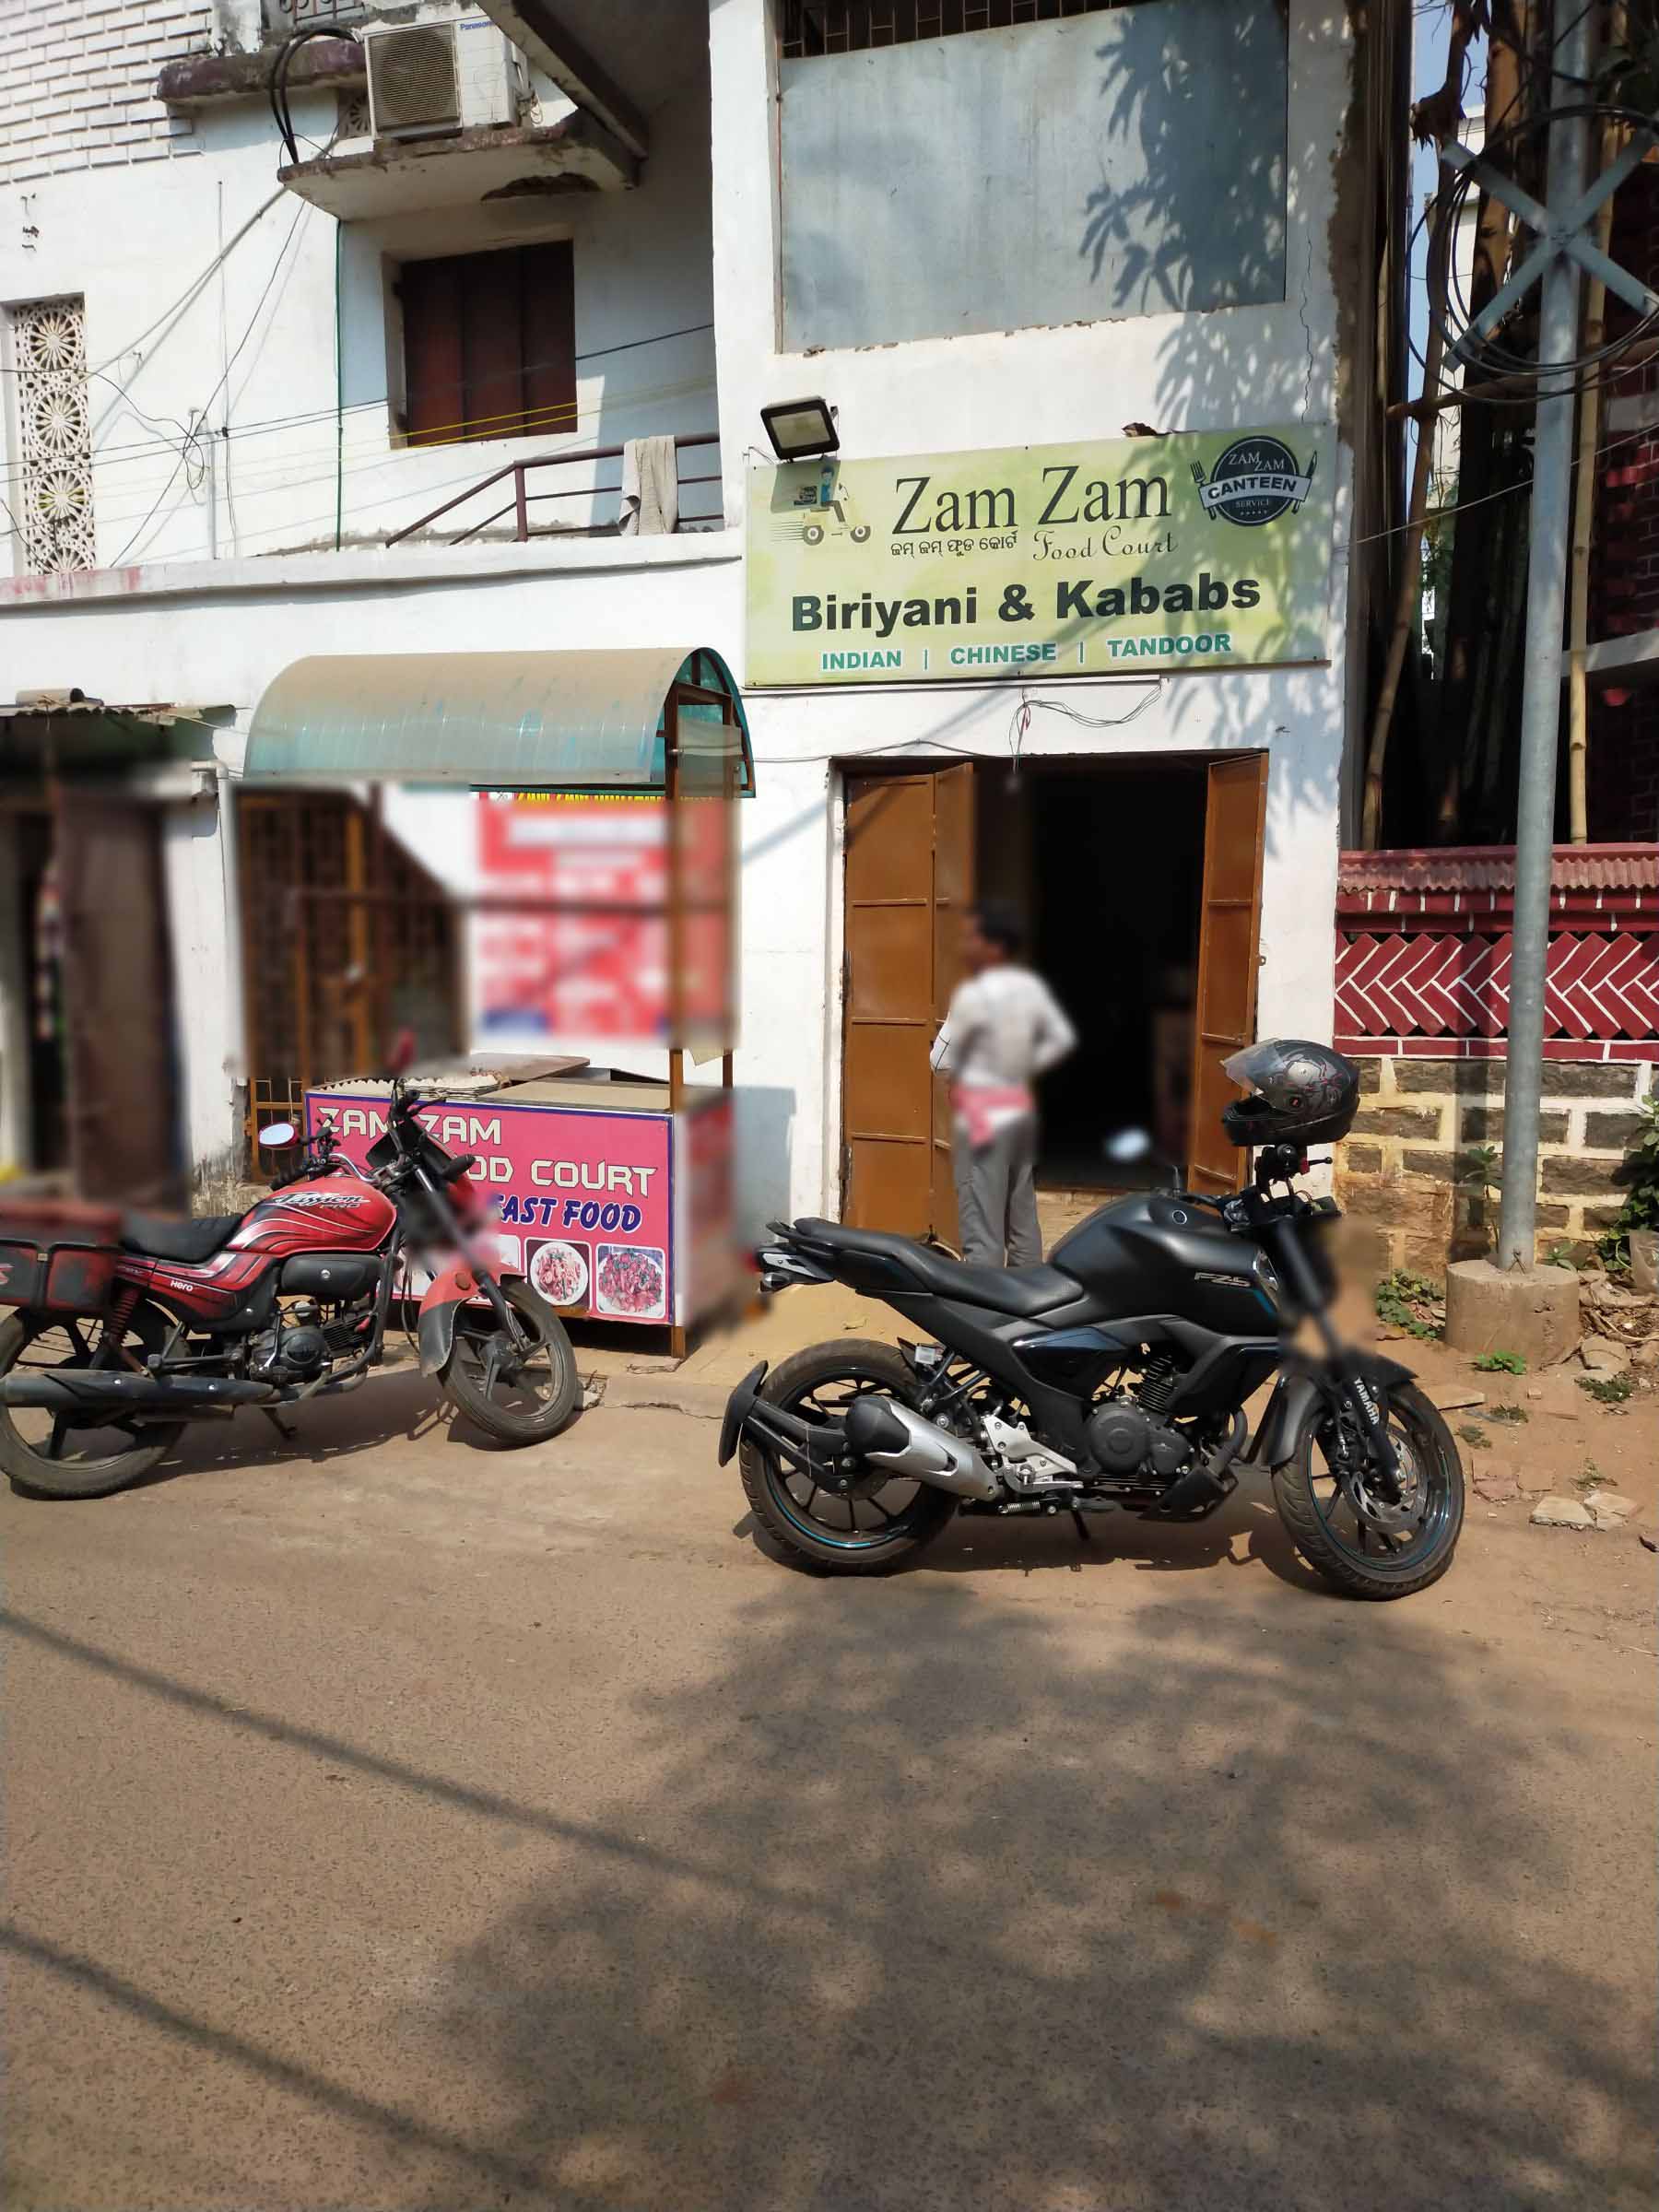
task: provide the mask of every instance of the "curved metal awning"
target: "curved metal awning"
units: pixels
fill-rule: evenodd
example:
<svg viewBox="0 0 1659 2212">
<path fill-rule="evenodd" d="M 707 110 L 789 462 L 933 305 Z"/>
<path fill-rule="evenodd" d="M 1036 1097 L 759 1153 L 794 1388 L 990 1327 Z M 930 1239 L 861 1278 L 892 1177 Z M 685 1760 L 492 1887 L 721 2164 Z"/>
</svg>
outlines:
<svg viewBox="0 0 1659 2212">
<path fill-rule="evenodd" d="M 712 649 L 677 646 L 603 651 L 317 656 L 296 662 L 271 681 L 254 711 L 242 771 L 246 780 L 303 782 L 387 779 L 489 789 L 644 791 L 665 789 L 666 719 L 671 699 L 677 704 L 681 751 L 737 752 L 742 763 L 741 790 L 752 788 L 752 758 L 740 693 L 723 658 Z"/>
</svg>

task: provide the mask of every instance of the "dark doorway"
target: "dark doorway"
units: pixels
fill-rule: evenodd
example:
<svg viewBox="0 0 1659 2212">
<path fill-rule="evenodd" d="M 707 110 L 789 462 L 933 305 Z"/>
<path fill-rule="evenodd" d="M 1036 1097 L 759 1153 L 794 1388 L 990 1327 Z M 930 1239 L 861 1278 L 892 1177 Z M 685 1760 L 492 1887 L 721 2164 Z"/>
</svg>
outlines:
<svg viewBox="0 0 1659 2212">
<path fill-rule="evenodd" d="M 1165 759 L 1081 763 L 1075 760 L 1026 763 L 1018 773 L 986 764 L 977 777 L 977 893 L 1011 905 L 1026 923 L 1030 962 L 1046 979 L 1078 1031 L 1078 1048 L 1043 1084 L 1040 1182 L 1051 1189 L 1120 1189 L 1152 1179 L 1148 1170 L 1114 1165 L 1104 1147 L 1113 1132 L 1143 1127 L 1162 1160 L 1184 1164 L 1189 1151 L 1188 1107 L 1200 935 L 1207 760 Z"/>
</svg>

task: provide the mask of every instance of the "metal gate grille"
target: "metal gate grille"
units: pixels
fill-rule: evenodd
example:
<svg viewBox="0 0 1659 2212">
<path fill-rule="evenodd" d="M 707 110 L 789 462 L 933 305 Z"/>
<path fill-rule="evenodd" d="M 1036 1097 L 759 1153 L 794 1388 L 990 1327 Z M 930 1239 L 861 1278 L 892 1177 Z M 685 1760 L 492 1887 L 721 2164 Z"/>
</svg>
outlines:
<svg viewBox="0 0 1659 2212">
<path fill-rule="evenodd" d="M 412 1029 L 421 1056 L 458 1051 L 463 1041 L 459 920 L 448 895 L 365 807 L 350 797 L 291 794 L 253 795 L 243 791 L 238 804 L 250 1117 L 255 1125 L 268 1118 L 299 1119 L 304 1089 L 317 1082 L 377 1072 L 398 1029 Z"/>
<path fill-rule="evenodd" d="M 782 53 L 786 60 L 845 53 L 1085 15 L 1125 4 L 1125 0 L 785 0 L 780 22 Z"/>
</svg>

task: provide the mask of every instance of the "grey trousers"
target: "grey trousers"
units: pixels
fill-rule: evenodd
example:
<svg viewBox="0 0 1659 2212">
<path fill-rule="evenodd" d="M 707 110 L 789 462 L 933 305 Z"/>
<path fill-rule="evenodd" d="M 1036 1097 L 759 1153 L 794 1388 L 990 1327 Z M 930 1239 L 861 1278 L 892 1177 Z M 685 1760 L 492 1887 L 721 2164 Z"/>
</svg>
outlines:
<svg viewBox="0 0 1659 2212">
<path fill-rule="evenodd" d="M 1043 1259 L 1034 1186 L 1037 1126 L 1035 1116 L 1026 1115 L 1002 1128 L 987 1147 L 973 1148 L 959 1121 L 954 1136 L 954 1167 L 963 1257 L 971 1265 L 1025 1267 L 1038 1265 Z"/>
</svg>

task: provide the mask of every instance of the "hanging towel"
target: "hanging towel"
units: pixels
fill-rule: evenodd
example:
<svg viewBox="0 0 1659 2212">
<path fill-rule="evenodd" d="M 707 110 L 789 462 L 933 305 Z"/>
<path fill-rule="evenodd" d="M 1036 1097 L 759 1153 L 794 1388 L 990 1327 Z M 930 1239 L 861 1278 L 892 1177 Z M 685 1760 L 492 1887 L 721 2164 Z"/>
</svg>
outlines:
<svg viewBox="0 0 1659 2212">
<path fill-rule="evenodd" d="M 663 436 L 626 441 L 622 458 L 620 531 L 624 535 L 672 534 L 677 527 L 677 465 L 673 438 Z"/>
</svg>

